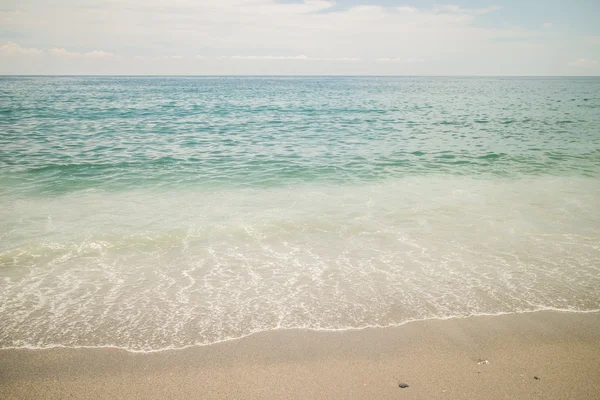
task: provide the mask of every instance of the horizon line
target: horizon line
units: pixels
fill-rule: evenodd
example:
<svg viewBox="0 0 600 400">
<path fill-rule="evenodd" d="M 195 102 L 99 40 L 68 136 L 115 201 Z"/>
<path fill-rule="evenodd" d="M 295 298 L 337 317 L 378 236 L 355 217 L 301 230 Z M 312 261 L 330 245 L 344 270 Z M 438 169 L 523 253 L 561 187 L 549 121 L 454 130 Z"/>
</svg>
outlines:
<svg viewBox="0 0 600 400">
<path fill-rule="evenodd" d="M 600 78 L 600 75 L 522 75 L 516 74 L 512 75 L 492 74 L 470 75 L 466 74 L 434 75 L 399 75 L 359 74 L 270 74 L 0 74 L 0 77 L 408 77 L 412 78 L 425 77 L 435 78 L 433 77 L 449 77 L 462 78 L 471 77 L 505 77 L 538 78 Z"/>
</svg>

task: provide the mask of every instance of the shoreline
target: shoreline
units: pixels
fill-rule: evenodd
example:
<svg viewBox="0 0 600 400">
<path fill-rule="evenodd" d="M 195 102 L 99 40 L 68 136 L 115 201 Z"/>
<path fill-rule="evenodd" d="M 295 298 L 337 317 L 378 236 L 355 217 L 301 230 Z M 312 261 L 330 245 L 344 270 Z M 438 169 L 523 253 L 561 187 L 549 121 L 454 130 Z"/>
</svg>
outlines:
<svg viewBox="0 0 600 400">
<path fill-rule="evenodd" d="M 0 398 L 12 399 L 93 398 L 97 399 L 210 398 L 433 398 L 461 399 L 465 398 L 600 398 L 600 312 L 535 311 L 526 313 L 416 321 L 393 327 L 356 329 L 343 331 L 279 330 L 255 333 L 242 338 L 201 346 L 142 353 L 113 348 L 0 349 Z M 408 388 L 399 388 L 400 383 L 408 384 Z"/>
<path fill-rule="evenodd" d="M 197 348 L 214 346 L 246 339 L 256 335 L 286 332 L 342 333 L 345 332 L 357 332 L 374 329 L 394 329 L 415 323 L 425 323 L 431 321 L 447 321 L 486 317 L 492 318 L 513 315 L 544 313 L 548 312 L 553 313 L 580 314 L 600 314 L 600 309 L 582 310 L 578 310 L 547 308 L 542 309 L 512 312 L 501 312 L 494 314 L 475 314 L 463 316 L 436 317 L 421 319 L 414 319 L 405 321 L 397 324 L 383 325 L 371 325 L 360 327 L 347 327 L 331 329 L 319 328 L 276 328 L 263 330 L 252 332 L 242 336 L 227 338 L 209 343 L 199 343 L 187 345 L 179 347 L 170 347 L 155 349 L 140 350 L 116 345 L 90 345 L 74 346 L 57 344 L 42 347 L 28 346 L 16 346 L 0 347 L 0 353 L 3 351 L 22 350 L 33 351 L 45 351 L 58 349 L 71 350 L 87 350 L 106 349 L 122 351 L 135 354 L 150 354 L 173 351 L 179 351 Z"/>
</svg>

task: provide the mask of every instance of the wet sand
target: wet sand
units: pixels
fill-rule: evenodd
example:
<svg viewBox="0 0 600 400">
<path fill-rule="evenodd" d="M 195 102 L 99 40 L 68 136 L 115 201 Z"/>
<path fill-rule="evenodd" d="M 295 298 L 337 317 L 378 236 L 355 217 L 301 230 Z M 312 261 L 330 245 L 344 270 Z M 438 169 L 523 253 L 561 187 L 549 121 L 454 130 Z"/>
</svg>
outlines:
<svg viewBox="0 0 600 400">
<path fill-rule="evenodd" d="M 538 312 L 525 314 L 414 322 L 398 327 L 339 332 L 319 332 L 296 330 L 265 332 L 241 339 L 213 345 L 150 353 L 133 353 L 116 349 L 98 349 L 0 350 L 0 399 L 308 399 L 600 399 L 600 313 L 581 314 L 556 312 Z"/>
</svg>

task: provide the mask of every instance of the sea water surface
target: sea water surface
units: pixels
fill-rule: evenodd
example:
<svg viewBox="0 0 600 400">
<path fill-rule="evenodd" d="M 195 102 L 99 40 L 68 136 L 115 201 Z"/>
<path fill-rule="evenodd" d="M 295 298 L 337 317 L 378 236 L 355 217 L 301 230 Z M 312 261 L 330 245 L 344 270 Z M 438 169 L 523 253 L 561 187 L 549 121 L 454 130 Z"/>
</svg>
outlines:
<svg viewBox="0 0 600 400">
<path fill-rule="evenodd" d="M 0 77 L 0 347 L 115 346 L 140 352 L 212 343 L 260 331 L 285 328 L 342 329 L 397 325 L 413 320 L 556 309 L 582 312 L 600 309 L 600 78 L 221 77 Z"/>
</svg>

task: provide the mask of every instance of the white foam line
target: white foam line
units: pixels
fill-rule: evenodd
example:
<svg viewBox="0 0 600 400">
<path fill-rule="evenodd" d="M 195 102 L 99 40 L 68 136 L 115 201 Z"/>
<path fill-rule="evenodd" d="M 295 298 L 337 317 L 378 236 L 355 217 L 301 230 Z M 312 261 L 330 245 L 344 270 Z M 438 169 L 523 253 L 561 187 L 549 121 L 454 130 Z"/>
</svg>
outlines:
<svg viewBox="0 0 600 400">
<path fill-rule="evenodd" d="M 57 344 L 51 344 L 43 346 L 33 346 L 29 345 L 1 347 L 0 351 L 5 350 L 46 350 L 58 348 L 71 349 L 110 349 L 123 350 L 131 353 L 142 354 L 148 354 L 169 351 L 176 351 L 196 347 L 210 346 L 243 339 L 256 334 L 267 332 L 290 331 L 294 330 L 318 332 L 334 332 L 359 331 L 369 329 L 381 329 L 397 327 L 416 322 L 433 321 L 443 321 L 455 319 L 462 319 L 482 317 L 494 317 L 506 315 L 514 315 L 535 313 L 542 312 L 557 312 L 581 314 L 587 314 L 600 313 L 600 309 L 586 310 L 563 309 L 551 307 L 539 308 L 541 309 L 510 312 L 486 313 L 478 313 L 474 314 L 442 317 L 435 317 L 420 319 L 412 319 L 404 321 L 400 323 L 394 323 L 386 325 L 367 325 L 359 327 L 323 328 L 310 328 L 302 327 L 282 328 L 278 327 L 273 329 L 259 330 L 237 337 L 231 337 L 209 343 L 199 343 L 176 347 L 175 346 L 156 349 L 144 350 L 133 349 L 126 347 L 114 345 L 78 346 L 73 346 Z"/>
</svg>

